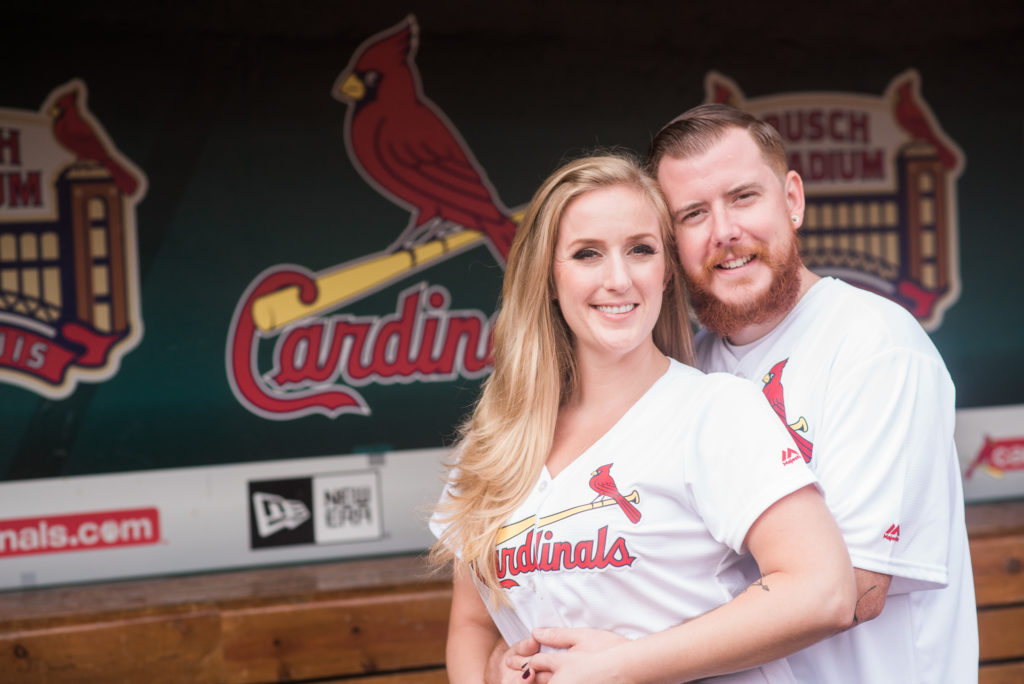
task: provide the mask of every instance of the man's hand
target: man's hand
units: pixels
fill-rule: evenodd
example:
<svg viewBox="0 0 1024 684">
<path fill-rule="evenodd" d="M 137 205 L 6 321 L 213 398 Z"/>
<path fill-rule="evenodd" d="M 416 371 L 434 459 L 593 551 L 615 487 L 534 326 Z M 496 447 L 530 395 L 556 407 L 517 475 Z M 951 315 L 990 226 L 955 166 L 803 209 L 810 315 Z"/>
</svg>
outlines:
<svg viewBox="0 0 1024 684">
<path fill-rule="evenodd" d="M 595 653 L 602 653 L 629 640 L 611 631 L 583 628 L 546 628 L 534 630 L 532 638 L 523 641 L 510 649 L 504 662 L 504 672 L 518 671 L 520 684 L 525 680 L 529 683 L 542 684 L 558 682 L 580 681 L 592 684 L 597 680 L 585 673 L 593 662 Z M 562 652 L 537 655 L 541 645 Z M 574 679 L 567 679 L 571 672 Z M 529 661 L 524 670 L 523 663 Z M 523 677 L 527 669 L 530 673 Z M 581 678 L 575 679 L 578 673 Z"/>
<path fill-rule="evenodd" d="M 581 628 L 546 628 L 533 630 L 533 638 L 542 646 L 546 646 L 552 649 L 565 649 L 571 651 L 579 651 L 590 652 L 607 649 L 627 641 L 627 639 L 614 632 L 599 629 Z"/>
<path fill-rule="evenodd" d="M 853 623 L 852 627 L 878 617 L 884 608 L 888 591 L 892 576 L 878 573 L 854 567 L 854 572 L 858 596 Z"/>
</svg>

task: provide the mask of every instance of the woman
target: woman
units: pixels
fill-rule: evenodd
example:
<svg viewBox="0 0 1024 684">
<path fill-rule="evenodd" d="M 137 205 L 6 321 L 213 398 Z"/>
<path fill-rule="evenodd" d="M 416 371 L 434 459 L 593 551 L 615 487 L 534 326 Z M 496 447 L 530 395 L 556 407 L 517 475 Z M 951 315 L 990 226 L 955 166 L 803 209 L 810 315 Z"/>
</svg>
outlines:
<svg viewBox="0 0 1024 684">
<path fill-rule="evenodd" d="M 850 625 L 854 610 L 854 584 L 849 558 L 835 524 L 801 459 L 785 458 L 794 447 L 787 433 L 752 384 L 726 375 L 707 376 L 674 360 L 691 361 L 689 330 L 668 211 L 658 189 L 634 161 L 617 155 L 576 160 L 555 172 L 536 193 L 511 248 L 493 340 L 494 369 L 462 434 L 445 493 L 431 524 L 439 539 L 434 555 L 454 559 L 454 586 L 447 654 L 450 681 L 481 683 L 487 659 L 499 635 L 512 645 L 540 627 L 590 627 L 613 631 L 626 639 L 596 653 L 540 654 L 521 662 L 522 672 L 504 672 L 507 681 L 552 677 L 551 682 L 682 681 L 769 664 L 735 677 L 743 681 L 787 681 L 788 667 L 776 659 Z M 736 562 L 749 548 L 764 576 L 744 592 Z"/>
</svg>

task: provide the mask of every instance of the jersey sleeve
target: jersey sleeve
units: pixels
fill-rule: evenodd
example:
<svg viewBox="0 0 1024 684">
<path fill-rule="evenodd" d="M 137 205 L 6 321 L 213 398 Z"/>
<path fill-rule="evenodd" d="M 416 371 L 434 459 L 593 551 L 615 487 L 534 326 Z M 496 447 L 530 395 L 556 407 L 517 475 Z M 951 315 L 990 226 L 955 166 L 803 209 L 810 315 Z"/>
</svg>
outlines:
<svg viewBox="0 0 1024 684">
<path fill-rule="evenodd" d="M 428 520 L 428 528 L 435 538 L 440 539 L 442 535 L 449 525 L 440 512 L 435 510 L 431 514 Z M 451 499 L 451 487 L 450 483 L 445 485 L 444 489 L 440 498 L 439 503 L 443 503 Z"/>
<path fill-rule="evenodd" d="M 445 532 L 449 527 L 451 522 L 447 515 L 440 511 L 441 506 L 450 502 L 453 497 L 457 492 L 454 483 L 459 471 L 457 465 L 448 474 L 437 504 L 432 511 L 428 519 L 427 524 L 429 530 L 436 539 L 440 540 Z M 461 558 L 461 554 L 459 549 L 452 549 L 456 557 Z M 454 462 L 458 463 L 457 452 Z"/>
<path fill-rule="evenodd" d="M 814 457 L 818 462 L 816 473 L 823 486 L 827 502 L 837 520 L 856 567 L 894 576 L 890 594 L 944 586 L 948 582 L 947 561 L 951 525 L 951 501 L 957 501 L 953 487 L 960 487 L 953 441 L 954 413 L 954 388 L 943 364 L 933 356 L 911 349 L 896 348 L 881 351 L 861 360 L 846 373 L 832 378 Z"/>
<path fill-rule="evenodd" d="M 800 456 L 788 433 L 757 390 L 749 382 L 723 374 L 713 374 L 721 378 L 721 387 L 703 405 L 699 426 L 688 454 L 687 472 L 693 500 L 711 535 L 738 553 L 745 551 L 743 543 L 749 529 L 762 513 L 776 501 L 809 484 L 816 483 L 815 476 Z"/>
</svg>

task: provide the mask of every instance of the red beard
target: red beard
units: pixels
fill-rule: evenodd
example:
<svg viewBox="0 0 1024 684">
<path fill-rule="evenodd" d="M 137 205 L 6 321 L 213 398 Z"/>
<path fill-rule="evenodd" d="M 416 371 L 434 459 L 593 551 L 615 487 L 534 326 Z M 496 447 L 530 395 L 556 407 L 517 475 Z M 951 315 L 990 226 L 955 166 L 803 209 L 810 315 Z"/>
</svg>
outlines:
<svg viewBox="0 0 1024 684">
<path fill-rule="evenodd" d="M 762 243 L 757 250 L 757 257 L 771 268 L 772 278 L 767 290 L 750 301 L 734 304 L 724 302 L 715 297 L 705 285 L 713 275 L 714 266 L 728 258 L 729 253 L 726 249 L 721 251 L 708 260 L 703 273 L 697 278 L 684 274 L 684 280 L 688 290 L 691 306 L 701 324 L 716 335 L 725 338 L 750 325 L 760 323 L 781 312 L 790 310 L 796 303 L 800 288 L 799 270 L 802 262 L 799 253 L 799 240 L 794 232 L 788 251 L 778 255 L 769 254 Z"/>
</svg>

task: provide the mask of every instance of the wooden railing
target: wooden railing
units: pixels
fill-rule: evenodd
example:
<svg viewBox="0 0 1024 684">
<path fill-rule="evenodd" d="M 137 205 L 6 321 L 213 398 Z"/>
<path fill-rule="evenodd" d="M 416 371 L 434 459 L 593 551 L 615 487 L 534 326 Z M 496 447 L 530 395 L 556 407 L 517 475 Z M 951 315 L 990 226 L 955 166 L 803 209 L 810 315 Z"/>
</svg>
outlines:
<svg viewBox="0 0 1024 684">
<path fill-rule="evenodd" d="M 451 591 L 448 575 L 430 574 L 420 556 L 396 557 L 8 592 L 0 593 L 0 681 L 14 683 L 113 682 L 155 684 L 161 682 L 252 684 L 286 681 L 359 684 L 445 684 L 444 648 Z M 968 506 L 968 521 L 976 585 L 981 646 L 980 684 L 1024 683 L 1024 501 Z"/>
</svg>

